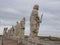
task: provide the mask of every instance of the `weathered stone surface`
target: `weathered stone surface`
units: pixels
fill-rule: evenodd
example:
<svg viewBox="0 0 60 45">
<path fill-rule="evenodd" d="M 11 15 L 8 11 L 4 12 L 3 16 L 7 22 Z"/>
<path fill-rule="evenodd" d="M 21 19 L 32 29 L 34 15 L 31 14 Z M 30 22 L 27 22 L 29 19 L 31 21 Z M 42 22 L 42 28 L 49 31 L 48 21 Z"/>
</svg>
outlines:
<svg viewBox="0 0 60 45">
<path fill-rule="evenodd" d="M 13 26 L 8 30 L 7 37 L 15 40 L 16 39 L 17 40 L 24 37 L 25 24 L 25 18 L 24 18 L 19 22 L 21 23 L 17 22 L 18 23 L 14 26 Z"/>
<path fill-rule="evenodd" d="M 30 19 L 30 35 L 33 39 L 33 37 L 37 37 L 39 27 L 40 23 L 40 18 L 39 20 L 38 12 L 39 6 L 37 5 L 36 4 L 33 8 L 32 13 Z"/>
<path fill-rule="evenodd" d="M 8 30 L 7 34 L 7 38 L 13 38 L 14 34 L 14 27 L 13 26 Z"/>
<path fill-rule="evenodd" d="M 20 22 L 20 30 L 18 34 L 19 38 L 23 38 L 24 37 L 25 25 L 25 18 L 23 18 Z"/>
<path fill-rule="evenodd" d="M 14 32 L 15 36 L 18 36 L 18 31 L 20 30 L 20 26 L 19 22 L 17 22 L 14 28 L 15 29 Z"/>
</svg>

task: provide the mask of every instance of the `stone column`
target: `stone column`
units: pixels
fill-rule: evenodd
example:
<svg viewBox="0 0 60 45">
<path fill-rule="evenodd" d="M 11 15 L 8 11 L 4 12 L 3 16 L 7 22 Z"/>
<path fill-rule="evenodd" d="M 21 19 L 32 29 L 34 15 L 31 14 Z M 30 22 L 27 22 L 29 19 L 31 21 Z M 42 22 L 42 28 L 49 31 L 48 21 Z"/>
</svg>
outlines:
<svg viewBox="0 0 60 45">
<path fill-rule="evenodd" d="M 39 28 L 40 22 L 40 20 L 38 14 L 39 6 L 37 5 L 36 4 L 33 8 L 32 13 L 30 19 L 30 37 L 32 38 L 37 37 Z"/>
</svg>

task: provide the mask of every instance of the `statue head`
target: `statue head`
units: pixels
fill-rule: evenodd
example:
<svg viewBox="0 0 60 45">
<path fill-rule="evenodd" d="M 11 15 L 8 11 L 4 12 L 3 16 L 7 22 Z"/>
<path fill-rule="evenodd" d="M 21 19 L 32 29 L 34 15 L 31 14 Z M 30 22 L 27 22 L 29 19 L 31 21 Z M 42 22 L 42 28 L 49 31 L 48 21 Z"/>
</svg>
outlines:
<svg viewBox="0 0 60 45">
<path fill-rule="evenodd" d="M 34 5 L 33 9 L 39 10 L 39 5 L 35 4 L 37 5 Z"/>
<path fill-rule="evenodd" d="M 4 28 L 5 32 L 8 28 L 6 28 L 8 27 Z"/>
</svg>

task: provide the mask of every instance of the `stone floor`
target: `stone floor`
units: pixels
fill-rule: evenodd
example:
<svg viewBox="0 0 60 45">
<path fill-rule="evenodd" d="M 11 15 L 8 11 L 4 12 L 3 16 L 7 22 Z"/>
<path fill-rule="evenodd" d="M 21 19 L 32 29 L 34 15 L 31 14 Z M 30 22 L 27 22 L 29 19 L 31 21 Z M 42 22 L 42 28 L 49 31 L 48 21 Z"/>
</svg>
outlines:
<svg viewBox="0 0 60 45">
<path fill-rule="evenodd" d="M 39 41 L 41 45 L 60 45 L 60 41 L 52 41 L 40 39 L 40 41 Z M 14 40 L 3 38 L 3 45 L 24 45 L 21 43 L 18 44 L 16 40 Z M 2 45 L 2 39 L 0 39 L 0 45 Z M 25 41 L 27 42 L 26 39 Z M 27 45 L 27 44 L 26 43 L 26 45 Z"/>
<path fill-rule="evenodd" d="M 2 44 L 5 45 L 18 45 L 17 41 L 15 40 L 8 39 L 3 37 L 3 39 Z"/>
<path fill-rule="evenodd" d="M 60 41 L 54 41 L 44 40 L 40 40 L 40 43 L 44 45 L 60 45 Z"/>
</svg>

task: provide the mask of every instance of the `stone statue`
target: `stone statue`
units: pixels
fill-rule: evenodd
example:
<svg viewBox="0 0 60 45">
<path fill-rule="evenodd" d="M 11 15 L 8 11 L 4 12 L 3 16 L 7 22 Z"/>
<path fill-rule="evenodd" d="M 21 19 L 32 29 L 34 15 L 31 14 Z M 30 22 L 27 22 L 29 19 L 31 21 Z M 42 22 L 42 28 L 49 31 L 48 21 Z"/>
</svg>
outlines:
<svg viewBox="0 0 60 45">
<path fill-rule="evenodd" d="M 18 35 L 18 43 L 21 43 L 22 39 L 24 39 L 24 35 L 25 27 L 25 16 L 20 22 L 20 27 L 19 25 L 20 28 L 18 32 L 19 32 Z"/>
<path fill-rule="evenodd" d="M 30 19 L 30 36 L 32 37 L 36 37 L 38 33 L 39 26 L 41 22 L 41 20 L 39 18 L 38 14 L 39 6 L 37 5 L 36 4 L 33 8 L 32 13 Z"/>
<path fill-rule="evenodd" d="M 20 28 L 19 37 L 22 38 L 24 37 L 25 25 L 25 16 L 20 22 Z"/>
<path fill-rule="evenodd" d="M 4 28 L 4 30 L 3 34 L 6 38 L 7 34 L 7 30 L 8 28 L 6 28 L 8 27 Z"/>
</svg>

